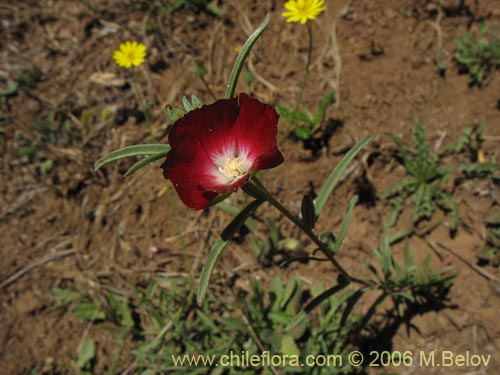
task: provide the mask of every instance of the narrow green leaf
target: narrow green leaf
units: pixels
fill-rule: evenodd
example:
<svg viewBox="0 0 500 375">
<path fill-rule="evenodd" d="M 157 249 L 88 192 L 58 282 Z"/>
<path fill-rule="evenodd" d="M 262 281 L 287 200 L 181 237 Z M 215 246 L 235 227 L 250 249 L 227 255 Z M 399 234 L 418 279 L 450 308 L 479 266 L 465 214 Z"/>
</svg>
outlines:
<svg viewBox="0 0 500 375">
<path fill-rule="evenodd" d="M 347 301 L 346 305 L 342 314 L 341 322 L 340 323 L 340 327 L 344 327 L 345 326 L 350 315 L 353 309 L 356 304 L 364 294 L 365 293 L 365 289 L 361 288 L 349 297 Z"/>
<path fill-rule="evenodd" d="M 231 190 L 227 190 L 227 191 L 223 193 L 218 195 L 210 201 L 207 207 L 207 208 L 212 207 L 219 204 L 219 203 L 223 201 L 233 193 L 233 191 Z"/>
<path fill-rule="evenodd" d="M 146 352 L 152 351 L 153 350 L 157 348 L 162 342 L 164 337 L 169 330 L 173 327 L 173 323 L 172 321 L 168 321 L 165 326 L 161 329 L 152 341 L 145 344 L 141 345 L 140 349 Z"/>
<path fill-rule="evenodd" d="M 237 318 L 223 317 L 220 316 L 216 318 L 218 322 L 224 325 L 231 330 L 246 334 L 247 334 L 248 330 L 247 326 L 243 321 L 241 318 Z"/>
<path fill-rule="evenodd" d="M 239 229 L 250 215 L 264 202 L 260 200 L 255 200 L 246 206 L 230 223 L 222 232 L 210 250 L 207 260 L 202 270 L 199 282 L 197 294 L 197 303 L 201 306 L 204 301 L 211 275 L 222 253 L 229 244 L 233 236 Z"/>
<path fill-rule="evenodd" d="M 265 201 L 268 197 L 268 193 L 263 188 L 251 181 L 249 181 L 242 187 L 243 191 L 251 197 Z"/>
<path fill-rule="evenodd" d="M 375 314 L 378 308 L 385 300 L 389 295 L 387 294 L 381 294 L 370 307 L 364 316 L 359 324 L 359 325 L 356 330 L 356 334 L 354 335 L 358 336 L 366 326 L 370 320 Z"/>
<path fill-rule="evenodd" d="M 213 334 L 214 334 L 220 331 L 220 330 L 211 318 L 201 310 L 196 310 L 196 313 L 202 324 Z"/>
<path fill-rule="evenodd" d="M 148 155 L 160 153 L 164 152 L 165 153 L 170 150 L 170 146 L 163 144 L 145 144 L 139 145 L 130 146 L 117 150 L 113 151 L 95 162 L 94 167 L 96 171 L 104 165 L 114 161 L 133 156 Z"/>
<path fill-rule="evenodd" d="M 182 103 L 187 113 L 193 110 L 194 109 L 190 102 L 189 101 L 186 97 L 187 96 L 183 96 L 182 101 Z"/>
<path fill-rule="evenodd" d="M 339 275 L 338 280 L 337 279 L 338 284 L 333 287 L 328 289 L 313 299 L 290 321 L 286 327 L 287 332 L 301 323 L 311 311 L 317 307 L 332 296 L 349 285 L 349 281 L 342 275 Z"/>
<path fill-rule="evenodd" d="M 259 26 L 249 37 L 241 49 L 236 59 L 231 72 L 226 91 L 225 96 L 226 99 L 229 99 L 233 97 L 234 93 L 241 70 L 248 55 L 251 49 L 257 40 L 261 35 L 268 25 L 270 21 L 270 15 L 266 14 L 265 18 Z"/>
<path fill-rule="evenodd" d="M 196 109 L 201 108 L 203 105 L 202 101 L 196 96 L 194 95 L 192 95 L 191 98 L 192 107 Z"/>
<path fill-rule="evenodd" d="M 358 200 L 358 196 L 356 194 L 350 201 L 345 214 L 342 222 L 341 229 L 337 237 L 337 239 L 334 246 L 332 250 L 333 254 L 336 254 L 340 248 L 345 237 L 346 236 L 349 225 L 353 210 Z"/>
<path fill-rule="evenodd" d="M 185 115 L 185 113 L 182 109 L 174 107 L 170 108 L 171 107 L 167 107 L 167 109 L 165 111 L 169 124 L 173 124 Z"/>
<path fill-rule="evenodd" d="M 141 168 L 152 162 L 165 157 L 166 156 L 168 152 L 161 152 L 154 154 L 150 155 L 143 159 L 135 163 L 124 175 L 124 177 L 130 176 L 132 174 Z"/>
<path fill-rule="evenodd" d="M 369 136 L 364 139 L 352 148 L 344 157 L 334 169 L 331 173 L 315 201 L 315 206 L 316 216 L 319 217 L 321 213 L 325 206 L 328 199 L 334 190 L 340 178 L 349 164 L 361 150 L 363 148 L 370 142 L 373 140 L 374 136 Z"/>
<path fill-rule="evenodd" d="M 240 212 L 239 208 L 223 202 L 222 202 L 218 204 L 219 208 L 234 216 L 235 216 Z M 245 222 L 245 224 L 248 228 L 252 232 L 256 231 L 257 227 L 257 224 L 255 220 L 249 217 Z"/>
</svg>

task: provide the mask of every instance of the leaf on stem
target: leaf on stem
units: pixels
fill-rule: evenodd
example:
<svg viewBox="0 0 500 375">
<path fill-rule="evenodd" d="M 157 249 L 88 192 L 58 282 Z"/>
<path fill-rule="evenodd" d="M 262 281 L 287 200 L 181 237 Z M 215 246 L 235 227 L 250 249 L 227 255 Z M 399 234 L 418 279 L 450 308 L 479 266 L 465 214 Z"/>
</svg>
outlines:
<svg viewBox="0 0 500 375">
<path fill-rule="evenodd" d="M 161 153 L 167 153 L 170 149 L 170 145 L 160 144 L 145 144 L 141 145 L 136 145 L 127 147 L 117 150 L 113 151 L 96 161 L 94 165 L 94 169 L 96 171 L 104 165 L 109 163 L 115 161 L 125 158 L 134 156 L 149 155 Z"/>
<path fill-rule="evenodd" d="M 313 299 L 290 321 L 286 327 L 287 332 L 301 323 L 311 311 L 317 307 L 332 296 L 349 285 L 349 281 L 341 273 L 337 280 L 338 284 L 333 287 L 328 289 Z"/>
<path fill-rule="evenodd" d="M 247 219 L 263 202 L 262 200 L 254 200 L 243 209 L 222 232 L 210 250 L 207 260 L 203 268 L 199 282 L 197 294 L 197 300 L 199 307 L 203 304 L 206 294 L 210 278 L 217 263 L 222 253 L 229 244 L 234 235 L 244 223 Z"/>
<path fill-rule="evenodd" d="M 352 214 L 354 208 L 358 200 L 358 196 L 356 194 L 350 201 L 344 217 L 342 222 L 341 229 L 338 235 L 334 246 L 331 252 L 335 255 L 338 251 L 347 233 L 347 232 Z"/>
<path fill-rule="evenodd" d="M 225 98 L 228 99 L 232 98 L 235 90 L 236 86 L 241 70 L 248 55 L 251 49 L 257 40 L 261 35 L 268 25 L 270 21 L 270 15 L 266 14 L 265 18 L 259 26 L 249 37 L 241 49 L 236 59 L 231 72 L 225 95 Z"/>
<path fill-rule="evenodd" d="M 135 163 L 124 175 L 124 177 L 130 176 L 132 174 L 141 168 L 145 166 L 150 163 L 160 159 L 166 157 L 166 156 L 168 152 L 161 152 L 154 154 L 150 155 L 143 159 Z"/>
<path fill-rule="evenodd" d="M 354 146 L 344 157 L 337 165 L 331 173 L 324 185 L 315 201 L 316 216 L 319 217 L 326 204 L 327 201 L 337 185 L 342 175 L 346 169 L 349 164 L 355 157 L 367 144 L 373 140 L 374 135 L 367 137 Z"/>
</svg>

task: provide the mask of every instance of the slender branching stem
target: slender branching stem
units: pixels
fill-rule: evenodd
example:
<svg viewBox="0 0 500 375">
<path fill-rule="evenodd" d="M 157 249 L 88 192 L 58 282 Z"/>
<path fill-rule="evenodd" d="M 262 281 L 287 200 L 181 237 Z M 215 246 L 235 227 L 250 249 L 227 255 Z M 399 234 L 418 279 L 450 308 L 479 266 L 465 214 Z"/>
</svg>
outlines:
<svg viewBox="0 0 500 375">
<path fill-rule="evenodd" d="M 152 141 L 156 141 L 152 131 L 152 126 L 150 116 L 150 112 L 145 99 L 142 93 L 139 89 L 139 86 L 137 80 L 136 74 L 136 70 L 134 69 L 133 68 L 132 79 L 132 85 L 135 95 L 140 107 L 144 114 L 149 133 L 152 140 Z"/>
<path fill-rule="evenodd" d="M 299 111 L 300 107 L 308 80 L 309 73 L 312 57 L 313 42 L 312 33 L 312 25 L 311 21 L 306 22 L 308 33 L 308 50 L 306 64 L 304 72 L 303 80 L 301 84 L 299 93 L 294 109 L 293 113 L 295 114 Z M 279 144 L 281 145 L 288 136 L 290 131 L 290 127 L 295 125 L 296 121 L 296 117 L 294 115 L 289 123 L 288 121 L 283 135 L 280 137 Z"/>
<path fill-rule="evenodd" d="M 297 112 L 300 108 L 304 93 L 308 80 L 309 73 L 312 57 L 313 42 L 312 33 L 312 25 L 311 21 L 306 22 L 308 33 L 308 49 L 306 65 L 303 80 L 300 89 L 299 95 L 295 107 L 294 112 Z"/>
<path fill-rule="evenodd" d="M 265 187 L 254 174 L 250 183 L 254 183 L 255 186 L 263 191 L 266 196 L 267 201 L 299 228 L 311 239 L 318 248 L 328 259 L 335 267 L 335 268 L 349 280 L 369 287 L 370 284 L 363 280 L 351 276 L 337 261 L 332 253 L 322 241 L 317 236 L 312 230 L 304 226 L 304 225 L 300 219 L 294 215 L 277 200 L 274 197 Z"/>
</svg>

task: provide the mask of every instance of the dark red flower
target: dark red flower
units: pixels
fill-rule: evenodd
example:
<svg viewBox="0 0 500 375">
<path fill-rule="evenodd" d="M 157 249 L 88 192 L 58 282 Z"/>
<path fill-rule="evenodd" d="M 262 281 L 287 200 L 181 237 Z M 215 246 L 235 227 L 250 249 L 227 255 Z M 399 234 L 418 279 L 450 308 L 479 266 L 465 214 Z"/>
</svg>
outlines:
<svg viewBox="0 0 500 375">
<path fill-rule="evenodd" d="M 174 124 L 169 134 L 169 143 L 171 148 L 162 166 L 164 177 L 170 180 L 182 201 L 189 207 L 196 210 L 205 209 L 212 199 L 228 190 L 235 191 L 247 181 L 251 171 L 273 168 L 283 162 L 283 157 L 276 144 L 278 115 L 272 107 L 241 93 L 238 98 L 218 100 L 214 103 L 191 111 Z"/>
</svg>

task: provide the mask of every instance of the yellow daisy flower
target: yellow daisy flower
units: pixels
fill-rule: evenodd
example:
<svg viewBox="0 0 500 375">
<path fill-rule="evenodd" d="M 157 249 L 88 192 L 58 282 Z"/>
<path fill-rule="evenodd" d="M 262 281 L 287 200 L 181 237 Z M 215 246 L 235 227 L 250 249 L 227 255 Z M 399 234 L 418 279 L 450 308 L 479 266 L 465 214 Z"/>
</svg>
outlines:
<svg viewBox="0 0 500 375">
<path fill-rule="evenodd" d="M 144 63 L 146 55 L 146 46 L 143 44 L 136 41 L 128 41 L 119 45 L 119 49 L 114 51 L 113 58 L 117 65 L 124 68 L 130 68 L 133 66 L 138 66 Z"/>
<path fill-rule="evenodd" d="M 286 17 L 288 22 L 299 22 L 302 24 L 306 24 L 307 21 L 315 19 L 321 12 L 325 10 L 325 6 L 323 8 L 324 0 L 289 0 L 284 6 L 288 11 L 282 13 L 282 16 Z"/>
</svg>

